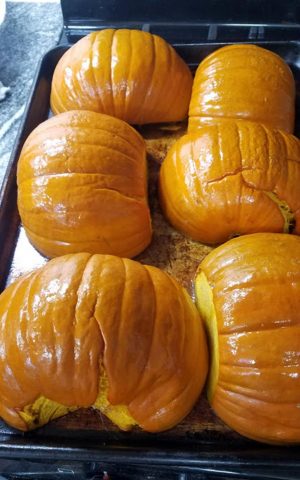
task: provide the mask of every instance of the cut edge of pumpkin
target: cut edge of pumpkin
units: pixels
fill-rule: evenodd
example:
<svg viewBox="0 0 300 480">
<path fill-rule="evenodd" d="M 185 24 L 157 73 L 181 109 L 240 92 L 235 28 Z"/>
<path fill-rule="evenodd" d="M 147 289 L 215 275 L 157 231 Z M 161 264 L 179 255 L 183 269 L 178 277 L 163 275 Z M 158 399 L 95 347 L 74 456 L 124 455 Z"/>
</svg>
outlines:
<svg viewBox="0 0 300 480">
<path fill-rule="evenodd" d="M 40 395 L 34 402 L 22 408 L 24 409 L 18 412 L 19 415 L 26 424 L 27 430 L 32 430 L 41 427 L 45 425 L 50 421 L 63 416 L 78 409 L 80 407 L 72 406 L 66 406 L 60 403 L 54 401 L 42 395 Z"/>
<path fill-rule="evenodd" d="M 200 270 L 196 276 L 195 283 L 196 305 L 204 322 L 208 336 L 210 349 L 210 366 L 207 383 L 207 396 L 210 403 L 212 402 L 217 383 L 218 383 L 219 369 L 219 347 L 218 336 L 217 317 L 213 299 L 213 293 L 210 285 L 204 272 Z"/>
<path fill-rule="evenodd" d="M 294 214 L 290 208 L 287 202 L 279 198 L 277 194 L 273 192 L 265 191 L 264 192 L 278 207 L 283 218 L 284 222 L 283 229 L 283 233 L 291 233 L 294 231 L 296 219 Z"/>
<path fill-rule="evenodd" d="M 42 395 L 40 395 L 34 402 L 26 406 L 20 411 L 17 412 L 26 425 L 27 430 L 31 430 L 42 427 L 52 420 L 53 420 L 68 414 L 77 410 L 82 407 L 76 406 L 66 406 L 60 403 L 54 401 Z M 108 390 L 109 388 L 108 379 L 105 371 L 102 367 L 100 378 L 97 398 L 91 407 L 101 412 L 122 430 L 127 431 L 134 427 L 137 423 L 130 414 L 126 405 L 111 405 L 108 399 Z"/>
<path fill-rule="evenodd" d="M 130 414 L 127 406 L 122 404 L 116 405 L 112 405 L 108 400 L 108 396 L 109 384 L 107 374 L 102 366 L 99 384 L 99 392 L 95 402 L 92 407 L 101 412 L 123 431 L 128 431 L 138 424 Z"/>
</svg>

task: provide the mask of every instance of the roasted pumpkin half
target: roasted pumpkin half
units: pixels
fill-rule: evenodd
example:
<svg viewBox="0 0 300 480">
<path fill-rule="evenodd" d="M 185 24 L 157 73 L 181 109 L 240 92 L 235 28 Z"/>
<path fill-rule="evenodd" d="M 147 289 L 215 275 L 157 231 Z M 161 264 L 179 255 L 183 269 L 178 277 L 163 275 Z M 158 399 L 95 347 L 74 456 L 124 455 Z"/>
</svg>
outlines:
<svg viewBox="0 0 300 480">
<path fill-rule="evenodd" d="M 119 30 L 105 29 L 88 35 L 80 40 L 65 53 L 59 61 L 54 73 L 51 92 L 51 108 L 55 114 L 70 110 L 78 109 L 89 110 L 115 116 L 131 124 L 142 124 L 162 122 L 171 122 L 183 120 L 187 116 L 192 87 L 192 75 L 187 65 L 170 45 L 160 37 L 143 31 L 123 29 Z"/>
<path fill-rule="evenodd" d="M 267 443 L 291 443 L 300 442 L 300 303 L 300 238 L 292 235 L 260 233 L 233 239 L 214 250 L 202 261 L 196 276 L 196 295 L 198 308 L 205 321 L 210 340 L 211 361 L 208 385 L 208 397 L 211 405 L 220 418 L 236 431 L 250 438 Z"/>
<path fill-rule="evenodd" d="M 193 131 L 200 126 L 232 118 L 249 120 L 259 122 L 271 128 L 281 129 L 293 134 L 295 111 L 295 84 L 292 72 L 286 63 L 276 54 L 266 49 L 253 45 L 231 45 L 219 49 L 204 59 L 200 64 L 195 75 L 189 112 L 189 131 Z"/>
<path fill-rule="evenodd" d="M 114 254 L 127 257 L 133 257 L 145 249 L 151 240 L 151 222 L 147 199 L 147 172 L 145 146 L 144 140 L 134 129 L 124 122 L 109 116 L 86 111 L 72 111 L 53 117 L 38 126 L 26 140 L 19 159 L 17 175 L 18 189 L 18 207 L 23 224 L 30 241 L 41 253 L 48 257 L 84 251 L 95 253 Z"/>
<path fill-rule="evenodd" d="M 100 410 L 122 429 L 127 430 L 136 425 L 147 431 L 154 432 L 171 428 L 188 414 L 199 396 L 205 380 L 208 366 L 206 338 L 200 315 L 188 294 L 175 280 L 161 270 L 119 257 L 81 253 L 56 258 L 34 272 L 21 277 L 0 295 L 0 414 L 7 423 L 18 429 L 26 430 L 41 426 L 50 420 L 82 407 L 93 407 Z"/>
<path fill-rule="evenodd" d="M 172 225 L 194 239 L 209 244 L 215 244 L 223 242 L 234 236 L 248 233 L 263 232 L 289 232 L 300 233 L 300 141 L 295 137 L 278 130 L 272 130 L 254 122 L 240 121 L 231 121 L 225 123 L 203 127 L 195 132 L 185 135 L 172 147 L 163 163 L 160 174 L 160 191 L 161 203 L 165 214 Z"/>
</svg>

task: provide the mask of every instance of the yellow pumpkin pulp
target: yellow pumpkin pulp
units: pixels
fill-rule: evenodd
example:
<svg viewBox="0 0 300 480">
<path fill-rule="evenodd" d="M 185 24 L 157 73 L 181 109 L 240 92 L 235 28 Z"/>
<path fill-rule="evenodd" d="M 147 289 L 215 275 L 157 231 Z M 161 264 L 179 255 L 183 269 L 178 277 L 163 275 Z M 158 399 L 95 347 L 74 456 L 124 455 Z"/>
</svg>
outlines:
<svg viewBox="0 0 300 480">
<path fill-rule="evenodd" d="M 51 400 L 43 396 L 39 396 L 33 403 L 25 406 L 19 413 L 20 416 L 26 425 L 26 430 L 31 430 L 45 425 L 50 421 L 63 416 L 71 412 L 75 411 L 80 407 L 74 406 L 66 406 Z M 102 367 L 99 383 L 99 393 L 92 407 L 100 411 L 116 425 L 122 430 L 129 430 L 137 423 L 130 414 L 126 406 L 124 405 L 111 405 L 108 399 L 108 392 L 109 388 L 107 376 L 103 368 Z"/>
</svg>

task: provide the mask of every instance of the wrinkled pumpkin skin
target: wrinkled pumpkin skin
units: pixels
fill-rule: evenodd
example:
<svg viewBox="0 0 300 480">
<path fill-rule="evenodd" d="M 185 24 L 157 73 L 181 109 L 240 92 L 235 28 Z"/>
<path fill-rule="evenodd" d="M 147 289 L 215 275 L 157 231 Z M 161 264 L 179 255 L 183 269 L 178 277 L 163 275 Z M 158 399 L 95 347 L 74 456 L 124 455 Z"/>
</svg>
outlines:
<svg viewBox="0 0 300 480">
<path fill-rule="evenodd" d="M 196 279 L 196 294 L 199 310 L 207 325 L 210 336 L 211 357 L 215 359 L 210 373 L 208 389 L 211 406 L 224 422 L 241 434 L 256 440 L 269 443 L 296 443 L 300 442 L 300 307 L 300 238 L 295 236 L 280 234 L 254 234 L 234 239 L 212 251 L 201 264 Z M 206 290 L 205 282 L 209 285 L 210 293 Z"/>
<path fill-rule="evenodd" d="M 142 124 L 164 122 L 173 122 L 182 120 L 187 116 L 192 87 L 192 76 L 188 67 L 171 46 L 160 37 L 146 32 L 123 29 L 119 30 L 107 29 L 98 32 L 94 32 L 83 38 L 68 50 L 59 61 L 53 76 L 51 95 L 51 108 L 55 114 L 74 109 L 82 109 L 103 113 L 117 117 L 131 124 Z"/>
<path fill-rule="evenodd" d="M 206 339 L 201 319 L 195 306 L 185 290 L 171 277 L 155 267 L 145 266 L 131 260 L 110 256 L 82 253 L 60 257 L 52 260 L 42 268 L 20 278 L 0 295 L 0 414 L 6 422 L 18 429 L 25 430 L 39 426 L 47 421 L 47 415 L 54 418 L 76 408 L 93 406 L 106 413 L 122 427 L 122 419 L 125 415 L 128 421 L 124 428 L 129 428 L 131 420 L 145 430 L 154 432 L 170 428 L 186 416 L 198 398 L 204 383 L 208 366 Z M 108 382 L 107 399 L 102 397 L 106 395 L 107 383 L 103 377 L 102 366 Z M 40 411 L 44 405 L 46 412 Z"/>
<path fill-rule="evenodd" d="M 280 131 L 271 130 L 253 122 L 239 121 L 231 121 L 226 123 L 203 127 L 196 132 L 184 136 L 172 147 L 163 163 L 160 174 L 160 194 L 162 207 L 167 218 L 173 226 L 196 240 L 210 244 L 221 243 L 236 235 L 259 232 L 275 232 L 300 233 L 300 141 L 295 137 Z"/>
<path fill-rule="evenodd" d="M 200 64 L 195 75 L 189 112 L 189 131 L 191 132 L 203 125 L 211 124 L 217 121 L 225 121 L 232 118 L 249 120 L 261 123 L 271 128 L 281 129 L 289 133 L 293 133 L 295 112 L 295 84 L 292 72 L 286 63 L 277 55 L 270 51 L 254 45 L 232 45 L 221 48 L 204 59 Z"/>
<path fill-rule="evenodd" d="M 151 220 L 147 200 L 147 172 L 145 146 L 144 140 L 134 129 L 124 122 L 105 115 L 82 111 L 75 111 L 65 113 L 52 118 L 39 125 L 28 138 L 23 147 L 18 164 L 17 180 L 18 184 L 18 207 L 23 224 L 30 241 L 41 253 L 48 257 L 85 251 L 92 253 L 114 254 L 126 257 L 133 257 L 145 249 L 151 241 Z"/>
</svg>

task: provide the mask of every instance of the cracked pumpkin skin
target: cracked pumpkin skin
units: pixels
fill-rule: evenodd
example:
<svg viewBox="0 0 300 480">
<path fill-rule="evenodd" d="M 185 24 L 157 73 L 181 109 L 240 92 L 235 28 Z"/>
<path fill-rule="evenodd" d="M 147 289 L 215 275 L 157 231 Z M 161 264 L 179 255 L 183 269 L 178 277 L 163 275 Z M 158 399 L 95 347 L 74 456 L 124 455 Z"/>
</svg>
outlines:
<svg viewBox="0 0 300 480">
<path fill-rule="evenodd" d="M 82 407 L 98 408 L 124 430 L 138 424 L 142 429 L 152 432 L 168 429 L 179 422 L 189 413 L 200 394 L 205 380 L 208 367 L 207 348 L 204 328 L 198 311 L 185 290 L 167 274 L 156 268 L 114 256 L 79 253 L 53 259 L 40 269 L 21 277 L 0 295 L 0 415 L 10 425 L 24 431 L 40 426 L 51 419 Z"/>
<path fill-rule="evenodd" d="M 293 235 L 260 233 L 233 239 L 214 250 L 203 260 L 197 273 L 195 283 L 197 305 L 206 325 L 209 336 L 211 362 L 208 383 L 208 397 L 212 407 L 219 417 L 233 429 L 245 436 L 265 443 L 300 443 L 300 380 L 300 238 Z"/>
<path fill-rule="evenodd" d="M 53 117 L 39 125 L 30 135 L 24 145 L 19 159 L 17 172 L 18 194 L 18 209 L 29 240 L 43 255 L 50 257 L 85 251 L 92 253 L 112 254 L 127 257 L 132 257 L 143 251 L 150 243 L 152 234 L 151 221 L 147 198 L 147 171 L 145 143 L 143 139 L 134 129 L 124 122 L 109 116 L 85 111 L 72 111 Z"/>
<path fill-rule="evenodd" d="M 159 36 L 137 30 L 119 29 L 121 30 L 106 29 L 90 34 L 80 40 L 63 55 L 55 69 L 52 82 L 51 97 L 51 109 L 55 114 L 70 110 L 81 109 L 103 113 L 117 117 L 131 124 L 141 124 L 180 121 L 187 117 L 193 82 L 191 71 L 185 63 L 172 47 Z"/>
<path fill-rule="evenodd" d="M 206 126 L 193 133 L 183 136 L 170 150 L 161 168 L 160 175 L 160 192 L 161 204 L 166 217 L 173 226 L 195 240 L 210 244 L 216 244 L 224 242 L 233 236 L 258 232 L 275 232 L 300 233 L 300 141 L 295 137 L 278 130 L 272 130 L 254 122 L 238 121 L 231 121 L 222 124 Z"/>
<path fill-rule="evenodd" d="M 189 133 L 204 125 L 227 121 L 227 119 L 243 119 L 261 123 L 271 128 L 281 129 L 289 133 L 293 133 L 295 113 L 295 82 L 289 66 L 276 54 L 266 49 L 253 45 L 230 45 L 217 50 L 203 60 L 196 71 L 189 110 Z"/>
</svg>

